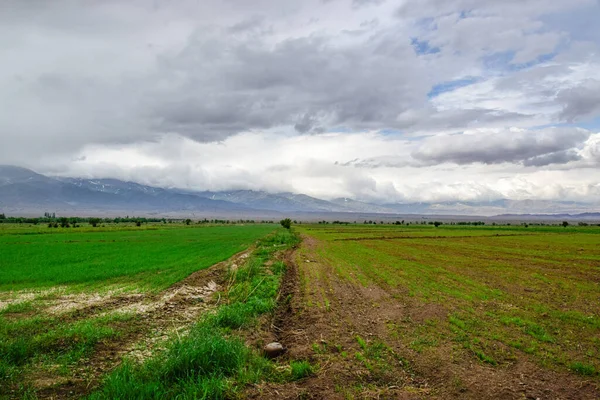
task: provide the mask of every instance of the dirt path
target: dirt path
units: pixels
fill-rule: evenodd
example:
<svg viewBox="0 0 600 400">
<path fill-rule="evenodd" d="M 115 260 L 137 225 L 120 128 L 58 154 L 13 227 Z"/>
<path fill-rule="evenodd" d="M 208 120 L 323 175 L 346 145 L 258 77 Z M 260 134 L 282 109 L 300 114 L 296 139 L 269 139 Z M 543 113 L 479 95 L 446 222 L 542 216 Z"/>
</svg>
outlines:
<svg viewBox="0 0 600 400">
<path fill-rule="evenodd" d="M 600 390 L 594 382 L 570 374 L 543 369 L 525 356 L 509 366 L 487 366 L 468 353 L 462 354 L 444 344 L 429 352 L 419 353 L 407 347 L 402 328 L 429 321 L 448 319 L 447 310 L 441 305 L 421 303 L 399 289 L 384 288 L 371 281 L 364 285 L 340 278 L 332 266 L 322 262 L 318 256 L 319 242 L 310 236 L 304 236 L 300 249 L 287 257 L 288 271 L 283 286 L 280 306 L 273 322 L 272 334 L 289 349 L 281 363 L 302 359 L 321 366 L 315 376 L 294 383 L 261 385 L 249 391 L 249 397 L 281 399 L 285 398 L 336 399 L 348 398 L 399 399 L 426 398 L 455 399 L 600 399 Z"/>
<path fill-rule="evenodd" d="M 113 340 L 100 343 L 90 357 L 79 362 L 68 378 L 54 371 L 45 371 L 40 368 L 27 379 L 37 391 L 38 398 L 57 399 L 79 398 L 93 390 L 100 383 L 101 377 L 119 364 L 124 356 L 140 361 L 150 356 L 157 351 L 162 349 L 167 340 L 175 335 L 185 335 L 189 326 L 195 322 L 201 314 L 215 307 L 221 299 L 213 294 L 220 291 L 228 268 L 235 268 L 243 263 L 253 249 L 247 249 L 225 261 L 214 265 L 210 268 L 198 271 L 159 294 L 144 294 L 120 295 L 113 298 L 107 297 L 102 301 L 82 306 L 78 303 L 76 298 L 69 298 L 67 302 L 76 304 L 63 317 L 78 319 L 101 315 L 111 312 L 124 312 L 136 314 L 133 320 L 125 322 L 125 334 Z M 80 301 L 84 303 L 88 300 L 84 297 Z"/>
</svg>

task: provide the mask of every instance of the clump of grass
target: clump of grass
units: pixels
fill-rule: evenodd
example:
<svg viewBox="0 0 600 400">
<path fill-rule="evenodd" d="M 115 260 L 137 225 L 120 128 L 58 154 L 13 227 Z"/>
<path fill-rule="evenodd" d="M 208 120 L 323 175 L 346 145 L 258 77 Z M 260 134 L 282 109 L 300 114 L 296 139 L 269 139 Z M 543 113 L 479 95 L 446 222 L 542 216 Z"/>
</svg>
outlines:
<svg viewBox="0 0 600 400">
<path fill-rule="evenodd" d="M 303 379 L 310 376 L 314 373 L 313 367 L 308 361 L 302 360 L 304 361 L 293 361 L 290 363 L 291 371 L 291 376 L 292 380 L 298 380 Z"/>
<path fill-rule="evenodd" d="M 14 314 L 25 313 L 33 311 L 35 310 L 31 301 L 21 301 L 23 302 L 12 303 L 0 310 L 0 314 Z"/>
<path fill-rule="evenodd" d="M 239 338 L 227 338 L 207 319 L 194 326 L 188 336 L 171 342 L 163 354 L 140 365 L 125 363 L 107 377 L 101 390 L 93 394 L 89 399 L 120 398 L 191 398 L 220 398 L 227 387 L 226 379 L 240 374 L 243 364 L 256 355 L 252 354 Z"/>
<path fill-rule="evenodd" d="M 15 367 L 15 366 L 9 364 L 5 361 L 1 359 L 0 360 L 0 383 L 3 382 L 9 382 L 13 380 L 15 376 L 17 371 Z"/>
<path fill-rule="evenodd" d="M 58 320 L 38 317 L 15 321 L 3 321 L 0 325 L 0 357 L 7 366 L 21 366 L 27 363 L 32 358 L 43 355 L 48 355 L 56 359 L 60 358 L 67 362 L 71 362 L 89 354 L 98 343 L 118 335 L 119 331 L 111 326 L 114 322 L 130 319 L 132 315 L 108 315 L 103 317 L 78 321 L 74 323 L 62 323 Z"/>
<path fill-rule="evenodd" d="M 506 325 L 515 325 L 522 328 L 525 333 L 529 335 L 542 342 L 546 342 L 551 343 L 555 341 L 546 331 L 543 327 L 536 323 L 517 317 L 506 317 L 501 319 L 501 322 Z"/>
<path fill-rule="evenodd" d="M 587 364 L 580 362 L 575 362 L 571 364 L 570 363 L 569 369 L 581 375 L 588 376 L 593 376 L 598 374 L 598 372 L 594 366 L 589 364 Z"/>
</svg>

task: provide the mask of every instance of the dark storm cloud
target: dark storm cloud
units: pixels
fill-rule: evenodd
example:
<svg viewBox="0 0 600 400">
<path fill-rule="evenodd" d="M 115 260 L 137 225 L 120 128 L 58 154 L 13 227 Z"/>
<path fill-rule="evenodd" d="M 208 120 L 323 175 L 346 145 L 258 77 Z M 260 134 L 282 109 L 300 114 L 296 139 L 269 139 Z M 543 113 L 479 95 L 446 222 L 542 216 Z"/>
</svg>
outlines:
<svg viewBox="0 0 600 400">
<path fill-rule="evenodd" d="M 336 47 L 327 37 L 314 37 L 287 40 L 274 46 L 268 46 L 259 38 L 206 37 L 200 33 L 176 56 L 164 62 L 159 73 L 167 88 L 156 92 L 151 98 L 157 99 L 151 111 L 158 121 L 157 130 L 195 133 L 194 138 L 201 140 L 212 140 L 216 135 L 224 137 L 244 129 L 262 129 L 283 125 L 295 126 L 298 132 L 305 133 L 319 127 L 344 125 L 354 129 L 362 129 L 400 126 L 396 119 L 398 114 L 410 108 L 412 103 L 425 94 L 428 89 L 426 76 L 408 81 L 405 76 L 420 77 L 419 63 L 411 49 L 409 41 L 393 43 L 394 38 L 387 36 L 373 39 L 367 43 L 347 48 Z"/>
<path fill-rule="evenodd" d="M 564 164 L 568 163 L 572 161 L 576 161 L 581 160 L 582 157 L 575 150 L 569 149 L 571 150 L 560 151 L 530 158 L 523 161 L 523 166 L 529 166 L 540 167 L 549 165 L 554 164 Z"/>
<path fill-rule="evenodd" d="M 480 163 L 484 164 L 515 163 L 521 163 L 538 166 L 571 161 L 576 157 L 573 153 L 573 149 L 582 145 L 591 134 L 586 130 L 574 128 L 550 128 L 542 131 L 518 131 L 478 132 L 471 134 L 463 134 L 434 137 L 428 139 L 412 154 L 415 159 L 428 164 L 446 163 L 465 164 Z"/>
<path fill-rule="evenodd" d="M 560 114 L 560 118 L 568 122 L 572 122 L 600 115 L 600 80 L 590 80 L 585 81 L 579 86 L 561 91 L 557 96 L 557 101 L 564 106 Z"/>
</svg>

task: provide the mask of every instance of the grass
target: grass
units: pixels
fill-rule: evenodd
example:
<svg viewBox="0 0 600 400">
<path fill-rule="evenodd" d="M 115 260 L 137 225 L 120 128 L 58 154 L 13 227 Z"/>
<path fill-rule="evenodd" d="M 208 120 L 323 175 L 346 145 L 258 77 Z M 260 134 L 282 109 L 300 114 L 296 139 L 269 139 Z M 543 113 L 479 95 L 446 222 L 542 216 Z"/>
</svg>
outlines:
<svg viewBox="0 0 600 400">
<path fill-rule="evenodd" d="M 236 339 L 227 339 L 209 325 L 200 323 L 193 327 L 187 338 L 173 342 L 164 354 L 141 365 L 126 362 L 107 377 L 101 390 L 91 395 L 89 399 L 129 399 L 133 398 L 144 399 L 181 398 L 221 398 L 227 386 L 225 379 L 237 373 L 251 354 L 241 341 Z"/>
<path fill-rule="evenodd" d="M 35 391 L 29 385 L 27 376 L 46 369 L 68 377 L 74 367 L 93 354 L 101 343 L 108 343 L 122 336 L 134 334 L 141 328 L 141 323 L 131 321 L 136 317 L 133 313 L 79 314 L 77 310 L 56 316 L 45 311 L 46 302 L 55 300 L 66 294 L 84 292 L 92 294 L 116 287 L 141 291 L 158 291 L 185 277 L 194 271 L 205 268 L 228 258 L 276 229 L 273 225 L 244 225 L 197 227 L 172 226 L 104 228 L 37 231 L 40 227 L 12 229 L 0 224 L 0 299 L 9 301 L 24 297 L 0 308 L 0 397 L 5 393 L 1 388 L 19 388 L 19 396 L 35 398 Z M 195 341 L 183 341 L 170 349 L 164 368 L 165 379 L 182 380 L 181 375 L 188 367 L 210 369 L 218 368 L 212 364 L 198 364 L 198 357 L 208 359 L 202 354 L 213 351 L 217 354 L 229 348 L 225 361 L 230 361 L 243 344 L 227 340 L 203 342 L 208 328 L 199 327 L 189 335 Z M 264 283 L 242 303 L 251 305 L 252 315 L 272 308 L 275 300 L 259 302 L 255 295 L 266 295 L 265 289 L 274 283 L 265 279 Z M 211 377 L 179 390 L 189 390 L 191 397 L 199 397 L 203 387 L 215 394 L 217 389 L 213 384 L 225 385 Z M 270 236 L 268 245 L 274 249 L 281 245 L 281 232 Z M 197 347 L 200 342 L 206 344 L 196 356 L 190 349 Z M 123 379 L 131 379 L 124 365 Z M 283 273 L 285 267 L 277 263 L 279 274 Z M 189 372 L 195 376 L 203 373 Z M 226 368 L 218 374 L 226 374 Z"/>
<path fill-rule="evenodd" d="M 597 333 L 600 326 L 597 278 L 600 271 L 600 229 L 596 227 L 490 226 L 470 227 L 445 225 L 437 228 L 422 225 L 390 226 L 352 225 L 348 226 L 302 225 L 299 231 L 318 240 L 318 245 L 310 254 L 301 252 L 300 259 L 315 257 L 317 262 L 332 267 L 338 279 L 364 287 L 379 286 L 403 302 L 410 302 L 412 309 L 426 308 L 438 311 L 424 323 L 411 320 L 389 321 L 389 330 L 407 347 L 424 356 L 435 353 L 439 349 L 453 348 L 454 358 L 465 354 L 491 366 L 509 364 L 521 357 L 530 357 L 544 368 L 573 371 L 581 375 L 595 376 L 600 368 L 600 354 Z M 319 279 L 318 272 L 308 271 L 316 276 L 304 277 L 303 285 L 313 297 L 308 299 L 309 304 L 323 303 L 322 294 L 310 292 L 310 279 Z M 359 355 L 372 364 L 364 349 Z"/>
<path fill-rule="evenodd" d="M 245 346 L 241 338 L 236 335 L 238 329 L 251 327 L 258 323 L 257 317 L 273 310 L 276 304 L 275 300 L 285 268 L 281 262 L 272 262 L 275 252 L 297 244 L 297 237 L 288 231 L 280 229 L 275 233 L 259 241 L 257 248 L 243 266 L 229 272 L 229 287 L 225 294 L 224 304 L 211 315 L 207 315 L 194 325 L 187 336 L 177 338 L 168 344 L 166 351 L 141 364 L 125 363 L 107 376 L 101 388 L 91 395 L 89 399 L 102 399 L 106 398 L 125 399 L 133 398 L 142 399 L 210 399 L 231 398 L 244 389 L 245 385 L 263 380 L 279 381 L 287 379 L 301 379 L 311 374 L 313 370 L 310 364 L 301 361 L 290 364 L 291 371 L 288 377 L 277 370 L 274 365 L 257 352 Z"/>
<path fill-rule="evenodd" d="M 228 258 L 275 229 L 272 225 L 242 225 L 199 227 L 163 227 L 159 225 L 153 229 L 127 227 L 107 230 L 99 228 L 95 231 L 81 228 L 53 230 L 49 233 L 32 229 L 31 231 L 6 229 L 0 224 L 0 290 L 39 289 L 65 285 L 83 287 L 87 290 L 93 287 L 98 288 L 113 284 L 128 285 L 137 289 L 160 290 L 182 279 L 194 271 L 205 268 Z"/>
<path fill-rule="evenodd" d="M 303 360 L 304 361 L 293 361 L 290 363 L 291 373 L 291 380 L 300 380 L 310 376 L 314 374 L 314 369 L 312 365 L 307 361 Z"/>
<path fill-rule="evenodd" d="M 40 359 L 51 355 L 56 360 L 60 359 L 66 362 L 88 355 L 99 342 L 110 339 L 120 334 L 120 329 L 116 327 L 121 322 L 125 322 L 134 317 L 129 314 L 109 314 L 104 316 L 87 319 L 70 323 L 61 321 L 57 318 L 47 318 L 37 317 L 12 321 L 0 319 L 0 358 L 5 365 L 15 367 L 24 365 L 32 359 Z"/>
</svg>

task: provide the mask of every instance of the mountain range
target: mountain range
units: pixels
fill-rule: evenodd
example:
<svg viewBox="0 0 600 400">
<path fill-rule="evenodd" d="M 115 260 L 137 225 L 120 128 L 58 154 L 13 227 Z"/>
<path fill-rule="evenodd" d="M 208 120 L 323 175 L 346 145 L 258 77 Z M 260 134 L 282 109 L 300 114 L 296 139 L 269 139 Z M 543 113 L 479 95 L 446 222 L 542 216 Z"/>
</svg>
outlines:
<svg viewBox="0 0 600 400">
<path fill-rule="evenodd" d="M 471 215 L 489 216 L 503 214 L 545 214 L 548 218 L 555 214 L 562 215 L 588 213 L 584 218 L 599 218 L 600 205 L 592 205 L 584 203 L 535 200 L 514 200 L 502 199 L 488 202 L 393 203 L 377 204 L 346 198 L 324 200 L 306 195 L 286 192 L 276 193 L 249 190 L 213 191 L 194 191 L 183 189 L 154 187 L 115 179 L 95 179 L 52 177 L 39 174 L 31 170 L 14 166 L 0 166 L 0 212 L 18 215 L 40 215 L 44 212 L 101 214 L 152 214 L 233 217 L 270 215 L 275 217 L 281 214 L 315 214 L 338 213 L 370 214 Z"/>
</svg>

